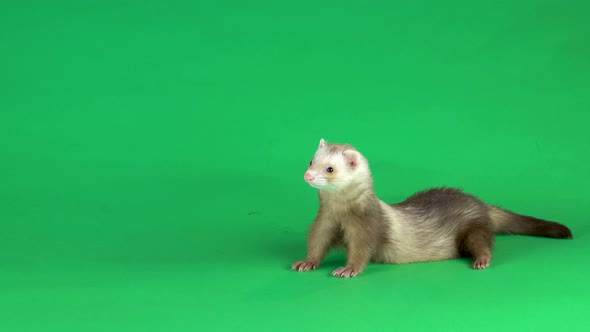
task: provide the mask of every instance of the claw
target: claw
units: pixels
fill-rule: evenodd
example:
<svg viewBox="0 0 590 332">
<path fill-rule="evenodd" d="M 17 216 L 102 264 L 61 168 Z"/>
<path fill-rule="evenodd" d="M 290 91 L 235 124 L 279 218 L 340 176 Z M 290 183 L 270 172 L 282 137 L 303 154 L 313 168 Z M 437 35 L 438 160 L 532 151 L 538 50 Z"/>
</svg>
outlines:
<svg viewBox="0 0 590 332">
<path fill-rule="evenodd" d="M 358 275 L 362 272 L 352 267 L 342 267 L 333 271 L 332 274 L 333 276 L 343 278 L 349 278 L 358 276 Z"/>
<path fill-rule="evenodd" d="M 317 268 L 317 264 L 307 261 L 298 261 L 292 265 L 291 269 L 299 272 L 303 272 L 313 270 Z"/>
</svg>

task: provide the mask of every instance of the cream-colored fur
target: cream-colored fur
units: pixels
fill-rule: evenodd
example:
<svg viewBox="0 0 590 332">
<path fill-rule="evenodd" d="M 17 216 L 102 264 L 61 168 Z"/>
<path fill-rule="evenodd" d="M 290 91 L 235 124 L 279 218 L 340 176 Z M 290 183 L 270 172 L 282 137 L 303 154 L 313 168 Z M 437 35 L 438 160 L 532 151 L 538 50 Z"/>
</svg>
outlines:
<svg viewBox="0 0 590 332">
<path fill-rule="evenodd" d="M 319 189 L 320 210 L 311 228 L 308 240 L 308 255 L 306 259 L 295 263 L 292 268 L 298 271 L 307 271 L 317 268 L 331 247 L 343 245 L 347 252 L 346 266 L 336 269 L 332 275 L 347 278 L 361 274 L 369 261 L 398 264 L 451 259 L 467 254 L 474 258 L 473 268 L 484 269 L 489 266 L 494 240 L 494 233 L 535 235 L 557 238 L 572 238 L 571 230 L 557 223 L 517 214 L 488 205 L 476 197 L 455 188 L 435 188 L 417 193 L 402 202 L 390 205 L 378 199 L 373 188 L 373 182 L 368 161 L 353 147 L 347 144 L 328 144 L 322 139 L 311 163 L 304 175 L 305 180 L 312 186 Z"/>
<path fill-rule="evenodd" d="M 417 262 L 444 260 L 459 257 L 459 254 L 455 240 L 455 233 L 449 228 L 442 228 L 434 229 L 428 226 L 428 220 L 416 220 L 402 210 L 391 206 L 384 202 L 380 201 L 381 206 L 386 215 L 390 225 L 387 244 L 374 256 L 374 261 L 384 263 L 390 263 L 399 264 Z M 424 241 L 424 239 L 429 239 L 429 241 Z"/>
</svg>

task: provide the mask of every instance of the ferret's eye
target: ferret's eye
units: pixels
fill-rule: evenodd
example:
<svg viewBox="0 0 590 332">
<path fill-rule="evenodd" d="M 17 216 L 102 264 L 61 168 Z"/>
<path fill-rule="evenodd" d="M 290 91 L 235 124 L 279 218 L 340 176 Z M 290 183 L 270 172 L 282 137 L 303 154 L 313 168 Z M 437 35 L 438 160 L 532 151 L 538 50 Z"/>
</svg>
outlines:
<svg viewBox="0 0 590 332">
<path fill-rule="evenodd" d="M 313 162 L 313 160 L 311 160 L 309 164 L 311 166 Z"/>
<path fill-rule="evenodd" d="M 326 170 L 327 172 L 331 173 L 335 170 L 331 167 L 328 167 Z"/>
</svg>

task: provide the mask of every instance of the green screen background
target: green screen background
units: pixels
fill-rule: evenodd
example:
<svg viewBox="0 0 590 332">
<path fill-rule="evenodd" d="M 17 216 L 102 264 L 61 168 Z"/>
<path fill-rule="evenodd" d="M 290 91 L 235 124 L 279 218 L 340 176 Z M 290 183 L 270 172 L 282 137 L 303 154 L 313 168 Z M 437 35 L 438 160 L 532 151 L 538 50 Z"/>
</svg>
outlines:
<svg viewBox="0 0 590 332">
<path fill-rule="evenodd" d="M 394 329 L 404 331 L 588 331 L 590 305 L 588 222 L 590 87 L 590 7 L 586 1 L 384 1 L 365 3 L 346 1 L 124 1 L 3 2 L 0 9 L 0 331 L 357 331 Z M 354 144 L 371 162 L 378 195 L 387 202 L 399 201 L 418 190 L 440 185 L 459 186 L 491 203 L 522 213 L 558 221 L 572 227 L 574 241 L 512 236 L 499 237 L 490 270 L 472 271 L 469 259 L 404 265 L 370 265 L 358 279 L 342 280 L 329 277 L 330 271 L 343 264 L 343 253 L 333 253 L 319 270 L 301 275 L 288 269 L 293 262 L 305 257 L 306 233 L 318 207 L 316 192 L 303 181 L 303 174 L 320 138 Z"/>
</svg>

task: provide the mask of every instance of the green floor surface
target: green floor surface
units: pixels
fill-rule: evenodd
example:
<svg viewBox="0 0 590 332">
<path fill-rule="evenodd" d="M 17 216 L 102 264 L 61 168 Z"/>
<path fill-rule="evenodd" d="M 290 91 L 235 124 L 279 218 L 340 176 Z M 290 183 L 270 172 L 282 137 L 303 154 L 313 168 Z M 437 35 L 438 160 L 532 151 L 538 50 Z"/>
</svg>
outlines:
<svg viewBox="0 0 590 332">
<path fill-rule="evenodd" d="M 0 332 L 189 331 L 584 331 L 590 330 L 589 194 L 590 182 L 590 6 L 587 1 L 305 1 L 57 1 L 4 2 L 0 8 Z M 564 223 L 575 233 L 573 241 L 513 236 L 499 237 L 490 270 L 473 271 L 467 260 L 401 265 L 370 265 L 358 279 L 342 280 L 330 277 L 330 272 L 343 263 L 343 253 L 334 253 L 318 271 L 302 274 L 289 271 L 290 264 L 305 256 L 306 232 L 317 211 L 317 193 L 303 181 L 303 174 L 320 138 L 355 144 L 371 162 L 379 197 L 395 203 L 420 189 L 442 185 L 457 186 L 508 209 Z"/>
</svg>

